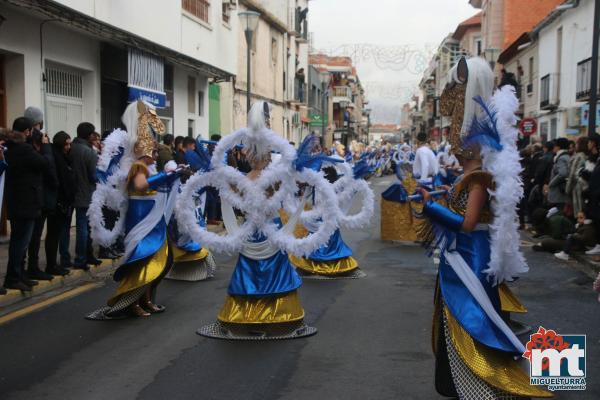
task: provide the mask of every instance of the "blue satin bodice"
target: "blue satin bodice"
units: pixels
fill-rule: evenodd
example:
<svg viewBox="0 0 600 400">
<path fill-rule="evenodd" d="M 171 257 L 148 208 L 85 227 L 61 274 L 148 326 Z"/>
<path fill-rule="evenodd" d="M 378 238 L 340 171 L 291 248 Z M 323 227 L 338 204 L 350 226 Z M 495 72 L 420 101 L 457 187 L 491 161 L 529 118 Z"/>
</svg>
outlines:
<svg viewBox="0 0 600 400">
<path fill-rule="evenodd" d="M 284 294 L 295 290 L 301 286 L 302 280 L 290 262 L 288 256 L 285 252 L 280 251 L 266 260 L 255 260 L 240 254 L 229 284 L 228 291 L 228 295 L 252 296 L 263 297 Z M 253 242 L 259 242 L 265 240 L 265 237 L 259 233 L 254 234 Z M 281 227 L 281 222 L 278 217 L 273 221 Z"/>
<path fill-rule="evenodd" d="M 321 247 L 312 253 L 308 258 L 315 261 L 325 262 L 338 260 L 344 258 L 353 256 L 353 251 L 346 245 L 341 236 L 341 232 L 338 228 L 331 237 L 326 245 Z"/>
</svg>

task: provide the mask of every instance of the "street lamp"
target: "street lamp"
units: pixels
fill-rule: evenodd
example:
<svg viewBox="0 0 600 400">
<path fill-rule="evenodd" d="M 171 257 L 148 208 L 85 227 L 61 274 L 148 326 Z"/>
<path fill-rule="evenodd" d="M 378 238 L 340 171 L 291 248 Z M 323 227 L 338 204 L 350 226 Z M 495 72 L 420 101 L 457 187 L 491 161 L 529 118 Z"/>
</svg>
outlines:
<svg viewBox="0 0 600 400">
<path fill-rule="evenodd" d="M 246 94 L 247 98 L 247 114 L 250 110 L 251 99 L 250 101 L 251 91 L 251 50 L 254 32 L 257 28 L 260 16 L 260 13 L 253 11 L 242 11 L 238 13 L 241 23 L 241 27 L 244 31 L 247 47 L 247 90 Z"/>
<path fill-rule="evenodd" d="M 326 101 L 327 97 L 327 90 L 329 85 L 330 79 L 330 75 L 328 70 L 324 69 L 320 71 L 319 76 L 322 88 L 321 108 L 322 124 L 321 140 L 321 144 L 323 147 L 326 131 L 326 111 L 327 105 Z"/>
</svg>

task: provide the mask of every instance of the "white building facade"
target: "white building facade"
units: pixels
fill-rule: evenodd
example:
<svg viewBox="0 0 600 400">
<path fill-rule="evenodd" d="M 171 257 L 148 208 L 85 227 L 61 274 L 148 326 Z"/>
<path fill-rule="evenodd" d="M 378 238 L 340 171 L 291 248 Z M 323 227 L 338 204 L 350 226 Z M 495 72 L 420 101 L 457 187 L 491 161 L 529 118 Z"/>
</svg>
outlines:
<svg viewBox="0 0 600 400">
<path fill-rule="evenodd" d="M 592 30 L 594 10 L 594 0 L 581 0 L 576 8 L 554 11 L 539 24 L 533 31 L 538 37 L 539 76 L 538 105 L 537 111 L 538 117 L 539 133 L 542 138 L 549 140 L 565 136 L 573 138 L 579 135 L 587 134 L 586 122 L 586 111 L 590 88 L 590 76 L 592 48 Z"/>
<path fill-rule="evenodd" d="M 92 122 L 99 130 L 110 130 L 119 126 L 119 118 L 129 100 L 143 98 L 154 103 L 169 132 L 177 135 L 208 136 L 209 132 L 219 130 L 220 118 L 211 118 L 219 115 L 220 102 L 214 81 L 231 80 L 237 69 L 236 51 L 222 51 L 236 47 L 237 19 L 229 16 L 233 7 L 230 2 L 215 0 L 130 0 L 126 1 L 62 0 L 49 1 L 35 0 L 8 0 L 0 5 L 0 13 L 4 18 L 0 32 L 0 104 L 6 105 L 4 110 L 0 109 L 0 126 L 9 126 L 29 105 L 44 109 L 46 129 L 51 135 L 62 129 L 74 136 L 76 127 L 82 121 Z"/>
</svg>

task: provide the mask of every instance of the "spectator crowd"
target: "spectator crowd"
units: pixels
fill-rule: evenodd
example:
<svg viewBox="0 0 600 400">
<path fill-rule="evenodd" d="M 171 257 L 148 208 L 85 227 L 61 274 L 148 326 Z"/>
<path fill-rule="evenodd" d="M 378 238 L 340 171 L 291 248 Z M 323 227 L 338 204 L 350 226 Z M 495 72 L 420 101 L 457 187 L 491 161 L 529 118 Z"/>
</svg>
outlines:
<svg viewBox="0 0 600 400">
<path fill-rule="evenodd" d="M 576 251 L 593 257 L 593 261 L 600 262 L 600 168 L 599 162 L 600 134 L 589 137 L 579 137 L 575 142 L 562 137 L 542 144 L 538 139 L 521 150 L 523 168 L 524 196 L 519 213 L 522 228 L 530 227 L 534 238 L 538 240 L 533 250 L 551 252 L 561 260 L 569 260 Z"/>
<path fill-rule="evenodd" d="M 3 286 L 0 286 L 0 295 L 6 294 L 6 289 L 15 289 L 28 292 L 41 281 L 49 281 L 58 276 L 68 275 L 71 269 L 89 270 L 91 266 L 98 266 L 102 262 L 97 256 L 114 259 L 123 255 L 122 243 L 117 243 L 112 249 L 95 249 L 91 240 L 89 223 L 87 214 L 96 185 L 96 166 L 103 146 L 102 141 L 110 132 L 100 135 L 93 124 L 86 122 L 79 123 L 74 137 L 63 131 L 54 133 L 51 141 L 48 134 L 44 132 L 43 113 L 38 107 L 28 107 L 22 116 L 14 121 L 11 130 L 0 130 L 0 175 L 4 180 L 3 200 L 6 207 L 6 216 L 10 224 L 10 234 L 7 267 Z M 196 139 L 189 137 L 166 135 L 156 150 L 157 167 L 161 170 L 168 161 L 174 160 L 179 164 L 186 164 L 185 151 L 195 149 Z M 209 224 L 219 224 L 221 220 L 219 194 L 215 191 L 208 193 L 206 212 Z M 73 218 L 75 222 L 75 250 L 73 255 L 70 250 L 71 230 Z M 43 236 L 44 237 L 45 265 L 41 265 L 39 254 Z M 243 164 L 243 154 L 232 154 L 230 162 Z M 107 224 L 116 217 L 107 210 L 105 217 Z M 220 139 L 220 135 L 213 135 L 212 140 L 216 142 Z M 209 146 L 209 151 L 214 150 L 214 144 Z"/>
<path fill-rule="evenodd" d="M 10 237 L 6 275 L 0 294 L 5 294 L 7 288 L 29 292 L 39 281 L 69 274 L 71 269 L 89 270 L 90 266 L 102 264 L 98 257 L 116 259 L 123 253 L 122 242 L 111 248 L 93 249 L 87 214 L 96 185 L 96 165 L 103 146 L 102 142 L 110 132 L 100 135 L 92 123 L 86 122 L 79 124 L 74 137 L 63 131 L 54 133 L 51 140 L 44 131 L 42 110 L 30 106 L 19 119 L 14 120 L 11 131 L 0 131 L 0 179 L 4 179 L 4 202 L 10 226 Z M 558 259 L 567 260 L 576 252 L 584 252 L 600 263 L 600 167 L 599 163 L 600 135 L 579 138 L 574 142 L 562 137 L 543 144 L 538 138 L 521 150 L 525 195 L 519 208 L 520 227 L 531 229 L 534 238 L 539 239 L 533 250 L 552 252 Z M 324 152 L 342 157 L 366 157 L 378 176 L 393 173 L 401 159 L 409 160 L 410 146 L 392 146 L 386 143 L 368 147 L 354 142 L 348 152 L 341 143 Z M 155 150 L 157 169 L 161 171 L 166 163 L 173 160 L 178 164 L 186 164 L 186 152 L 195 150 L 198 143 L 194 138 L 166 134 Z M 446 146 L 430 143 L 441 169 L 442 178 L 450 183 L 460 172 L 460 165 Z M 205 215 L 208 224 L 220 224 L 222 220 L 218 190 L 208 188 Z M 242 148 L 237 148 L 228 154 L 228 163 L 244 173 L 250 169 Z M 75 224 L 75 252 L 70 252 L 71 226 L 74 218 Z M 213 135 L 207 146 L 210 155 L 221 136 Z M 39 254 L 44 232 L 45 265 L 41 265 Z M 111 210 L 106 210 L 105 217 L 107 224 L 116 219 Z"/>
</svg>

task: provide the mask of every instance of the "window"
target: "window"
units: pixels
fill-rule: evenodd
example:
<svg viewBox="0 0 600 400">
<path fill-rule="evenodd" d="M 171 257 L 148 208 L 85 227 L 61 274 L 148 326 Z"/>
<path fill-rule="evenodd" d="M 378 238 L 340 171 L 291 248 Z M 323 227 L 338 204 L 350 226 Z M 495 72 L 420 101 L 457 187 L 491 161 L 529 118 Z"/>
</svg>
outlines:
<svg viewBox="0 0 600 400">
<path fill-rule="evenodd" d="M 534 57 L 530 57 L 529 60 L 528 69 L 528 73 L 529 83 L 531 84 L 533 83 L 534 75 L 533 77 L 534 65 Z"/>
<path fill-rule="evenodd" d="M 543 107 L 549 105 L 550 101 L 550 75 L 547 75 L 541 78 L 541 80 L 540 87 L 541 85 L 540 92 L 540 106 Z"/>
<path fill-rule="evenodd" d="M 534 57 L 530 57 L 528 61 L 528 76 L 527 93 L 529 94 L 533 92 L 534 76 Z"/>
<path fill-rule="evenodd" d="M 46 79 L 46 90 L 47 94 L 77 99 L 83 99 L 83 76 L 79 73 L 60 68 L 47 67 L 45 71 Z"/>
<path fill-rule="evenodd" d="M 576 93 L 576 99 L 579 101 L 584 100 L 590 95 L 591 85 L 591 64 L 592 58 L 587 59 L 582 61 L 577 64 L 577 70 Z"/>
<path fill-rule="evenodd" d="M 209 23 L 210 0 L 182 0 L 182 6 L 183 10 L 189 13 L 195 17 L 205 22 Z"/>
<path fill-rule="evenodd" d="M 475 44 L 475 48 L 476 56 L 480 56 L 482 53 L 482 38 L 480 37 L 478 37 L 474 39 Z"/>
<path fill-rule="evenodd" d="M 223 1 L 222 6 L 222 19 L 224 23 L 229 24 L 230 20 L 231 12 L 231 7 L 229 2 Z"/>
<path fill-rule="evenodd" d="M 203 91 L 199 91 L 198 94 L 198 115 L 202 117 L 204 114 L 204 93 Z"/>
<path fill-rule="evenodd" d="M 273 64 L 276 64 L 278 59 L 278 42 L 277 37 L 272 34 L 271 37 L 271 59 Z"/>
<path fill-rule="evenodd" d="M 196 81 L 194 77 L 188 77 L 188 113 L 191 114 L 195 114 L 196 112 L 196 104 L 195 100 L 196 96 Z"/>
</svg>

